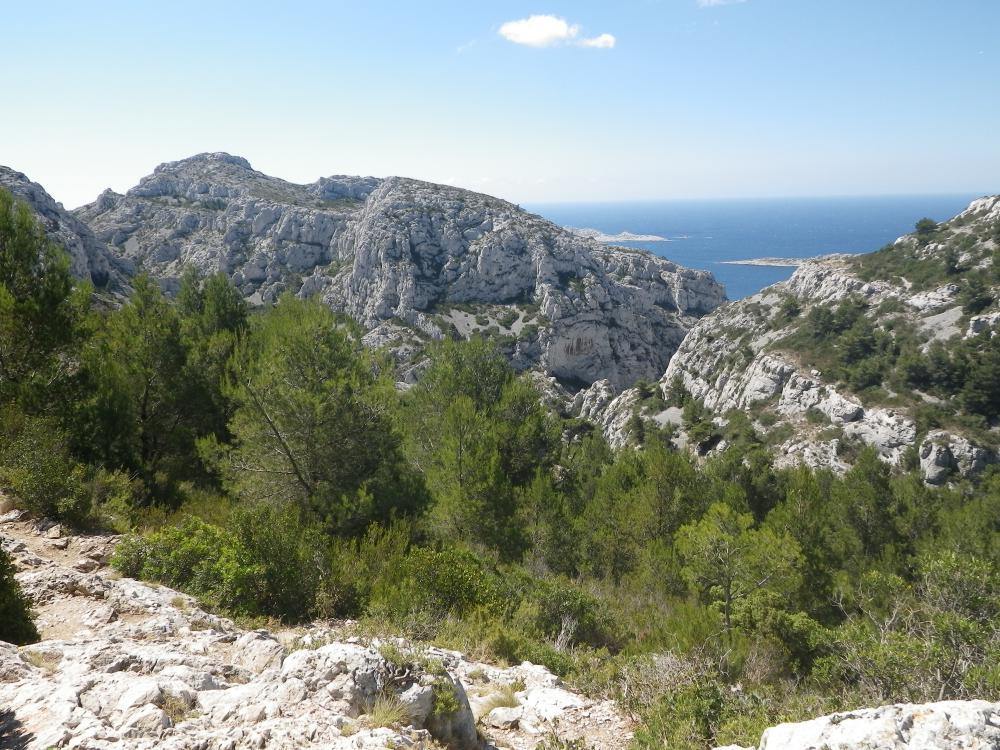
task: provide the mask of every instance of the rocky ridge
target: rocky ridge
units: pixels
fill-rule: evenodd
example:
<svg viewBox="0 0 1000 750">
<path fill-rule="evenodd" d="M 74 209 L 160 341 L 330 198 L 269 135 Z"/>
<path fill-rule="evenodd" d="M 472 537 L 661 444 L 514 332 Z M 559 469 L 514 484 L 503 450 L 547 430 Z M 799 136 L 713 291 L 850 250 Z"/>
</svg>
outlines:
<svg viewBox="0 0 1000 750">
<path fill-rule="evenodd" d="M 504 748 L 527 750 L 548 739 L 580 740 L 599 750 L 623 747 L 631 736 L 631 724 L 609 701 L 596 701 L 574 693 L 544 668 L 527 663 L 506 668 L 476 662 L 452 651 L 359 635 L 352 623 L 331 623 L 275 631 L 242 629 L 229 620 L 203 611 L 191 597 L 166 588 L 116 576 L 106 565 L 116 539 L 110 536 L 72 536 L 50 523 L 33 521 L 16 509 L 0 517 L 0 540 L 18 567 L 17 579 L 33 602 L 42 642 L 21 648 L 0 642 L 0 746 L 39 750 L 51 748 L 217 750 L 244 748 Z M 379 696 L 403 710 L 395 722 L 378 720 Z M 453 695 L 457 711 L 440 714 L 435 697 L 443 689 Z M 515 706 L 496 707 L 495 695 L 509 685 Z"/>
<path fill-rule="evenodd" d="M 215 152 L 164 164 L 122 196 L 109 191 L 75 213 L 116 253 L 159 278 L 168 289 L 176 286 L 184 265 L 226 273 L 249 300 L 264 303 L 289 290 L 302 296 L 317 294 L 334 309 L 350 314 L 370 332 L 369 344 L 391 347 L 409 381 L 423 342 L 449 335 L 493 335 L 518 369 L 539 369 L 575 389 L 605 378 L 621 389 L 641 378 L 657 378 L 691 325 L 725 300 L 723 288 L 707 273 L 684 268 L 646 252 L 605 246 L 490 196 L 405 178 L 329 177 L 308 185 L 296 185 L 257 172 L 242 158 Z"/>
<path fill-rule="evenodd" d="M 74 276 L 91 281 L 97 287 L 119 291 L 124 288 L 132 271 L 131 264 L 111 253 L 105 243 L 97 239 L 88 226 L 67 211 L 48 194 L 42 186 L 29 180 L 26 175 L 0 165 L 0 187 L 10 192 L 17 198 L 25 202 L 38 218 L 50 238 L 62 246 L 71 257 L 71 270 Z"/>
<path fill-rule="evenodd" d="M 869 401 L 817 369 L 804 365 L 798 352 L 784 341 L 809 311 L 816 306 L 831 307 L 844 300 L 859 300 L 867 307 L 869 317 L 878 324 L 892 316 L 901 317 L 921 331 L 928 341 L 966 338 L 997 329 L 1000 315 L 991 309 L 972 316 L 963 313 L 960 286 L 952 281 L 920 289 L 905 278 L 865 280 L 859 272 L 859 256 L 834 255 L 805 261 L 789 279 L 748 298 L 725 304 L 700 320 L 677 349 L 659 383 L 665 397 L 674 382 L 681 382 L 688 393 L 721 417 L 732 409 L 748 411 L 757 419 L 756 427 L 764 434 L 792 433 L 775 445 L 779 466 L 800 463 L 842 470 L 850 463 L 843 455 L 846 443 L 871 445 L 884 460 L 896 466 L 914 449 L 925 480 L 933 485 L 976 474 L 997 459 L 995 451 L 956 429 L 921 430 L 910 406 L 885 406 Z M 912 234 L 899 238 L 892 247 L 932 263 L 956 244 L 963 248 L 954 259 L 976 275 L 991 268 L 997 240 L 986 238 L 1000 220 L 1000 196 L 976 200 L 958 217 L 942 226 L 948 241 L 922 243 Z M 627 443 L 631 436 L 626 428 L 639 400 L 630 390 L 609 392 L 596 384 L 576 398 L 584 405 L 601 394 L 606 407 L 589 412 L 615 446 Z M 640 414 L 647 422 L 663 424 L 667 411 L 647 408 Z M 793 320 L 782 312 L 791 301 L 798 310 Z M 766 426 L 760 418 L 765 411 L 771 418 Z"/>
</svg>

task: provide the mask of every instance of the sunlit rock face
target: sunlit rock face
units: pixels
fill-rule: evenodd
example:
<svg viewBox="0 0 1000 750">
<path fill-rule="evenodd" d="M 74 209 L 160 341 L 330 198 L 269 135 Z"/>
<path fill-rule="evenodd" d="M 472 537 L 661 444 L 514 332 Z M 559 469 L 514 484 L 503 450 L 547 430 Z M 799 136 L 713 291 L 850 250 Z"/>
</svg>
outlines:
<svg viewBox="0 0 1000 750">
<path fill-rule="evenodd" d="M 242 158 L 216 152 L 162 165 L 123 196 L 108 191 L 76 213 L 115 253 L 155 275 L 168 290 L 176 288 L 185 265 L 226 273 L 251 302 L 270 302 L 284 292 L 319 296 L 334 309 L 348 313 L 370 331 L 390 321 L 395 327 L 391 341 L 404 348 L 416 341 L 477 333 L 493 335 L 517 369 L 539 369 L 575 389 L 605 378 L 620 389 L 642 378 L 658 378 L 693 322 L 725 301 L 724 291 L 709 273 L 687 269 L 645 252 L 607 246 L 569 232 L 508 202 L 470 191 L 403 178 L 329 177 L 308 185 L 296 185 L 257 172 Z"/>
</svg>

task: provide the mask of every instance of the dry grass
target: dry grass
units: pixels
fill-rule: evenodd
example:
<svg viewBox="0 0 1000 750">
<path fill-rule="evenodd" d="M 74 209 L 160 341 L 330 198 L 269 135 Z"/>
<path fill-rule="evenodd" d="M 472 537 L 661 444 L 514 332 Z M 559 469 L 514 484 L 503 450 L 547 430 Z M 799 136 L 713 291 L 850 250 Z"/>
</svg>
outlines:
<svg viewBox="0 0 1000 750">
<path fill-rule="evenodd" d="M 481 715 L 486 716 L 493 710 L 497 708 L 514 708 L 520 705 L 520 702 L 516 695 L 518 689 L 516 684 L 500 685 L 496 689 L 484 703 L 481 710 Z"/>
<path fill-rule="evenodd" d="M 412 723 L 413 719 L 410 707 L 406 704 L 395 694 L 390 693 L 377 696 L 366 716 L 366 723 L 373 728 L 380 727 L 392 727 L 405 726 Z"/>
<path fill-rule="evenodd" d="M 177 724 L 190 716 L 192 708 L 184 698 L 171 692 L 164 692 L 161 708 L 170 719 L 173 724 Z"/>
<path fill-rule="evenodd" d="M 20 654 L 23 660 L 47 674 L 52 674 L 56 669 L 62 659 L 61 654 L 55 652 L 27 650 L 22 650 Z"/>
</svg>

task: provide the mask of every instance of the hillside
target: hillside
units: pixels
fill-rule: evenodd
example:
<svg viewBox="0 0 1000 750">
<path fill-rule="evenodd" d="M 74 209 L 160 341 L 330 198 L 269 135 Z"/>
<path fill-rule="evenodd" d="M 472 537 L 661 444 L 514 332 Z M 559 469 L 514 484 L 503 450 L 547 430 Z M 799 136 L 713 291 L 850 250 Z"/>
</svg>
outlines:
<svg viewBox="0 0 1000 750">
<path fill-rule="evenodd" d="M 838 376 L 815 396 L 846 422 L 878 427 L 901 412 L 859 401 L 880 396 L 871 383 L 851 394 L 863 360 L 890 381 L 903 356 L 924 356 L 901 334 L 908 303 L 892 298 L 872 310 L 841 290 L 893 289 L 890 281 L 857 279 L 856 258 L 829 259 L 796 276 L 771 303 L 736 303 L 709 318 L 751 305 L 734 329 L 696 330 L 692 352 L 706 352 L 702 370 L 620 391 L 605 378 L 571 395 L 554 377 L 518 373 L 493 338 L 474 336 L 426 342 L 421 378 L 402 389 L 380 355 L 316 293 L 253 309 L 227 274 L 184 274 L 173 296 L 146 274 L 131 278 L 129 295 L 113 301 L 72 280 L 67 263 L 25 209 L 4 194 L 0 207 L 0 601 L 0 699 L 0 746 L 64 747 L 424 747 L 479 748 L 481 734 L 499 748 L 552 750 L 622 747 L 705 750 L 724 745 L 913 747 L 993 742 L 1000 675 L 1000 476 L 991 471 L 957 483 L 922 474 L 899 448 L 900 472 L 862 447 L 816 469 L 775 465 L 768 446 L 824 419 L 820 406 L 796 419 L 776 410 L 781 396 L 717 414 L 711 367 L 735 379 L 758 355 L 739 339 L 760 343 L 761 357 L 830 357 L 802 366 Z M 951 340 L 935 366 L 961 368 L 924 389 L 952 387 L 953 419 L 989 434 L 988 418 L 990 370 L 979 371 L 994 339 L 986 333 Z M 962 264 L 986 262 L 959 254 L 944 267 L 975 317 L 992 314 Z M 949 229 L 923 225 L 912 252 L 949 241 Z M 844 359 L 860 349 L 878 357 Z"/>
<path fill-rule="evenodd" d="M 649 400 L 640 408 L 645 419 L 664 421 L 666 404 L 692 399 L 720 419 L 733 410 L 745 411 L 777 455 L 779 465 L 798 463 L 843 469 L 862 446 L 872 446 L 887 463 L 920 469 L 929 483 L 975 475 L 995 460 L 1000 442 L 1000 338 L 994 337 L 1000 317 L 1000 197 L 977 200 L 958 216 L 939 225 L 929 222 L 877 252 L 858 256 L 831 256 L 804 262 L 788 281 L 771 286 L 757 295 L 724 305 L 698 322 L 685 339 L 660 380 L 660 394 L 666 401 Z M 634 391 L 625 391 L 599 415 L 618 444 L 629 438 L 623 431 L 638 400 Z M 710 448 L 710 431 L 701 449 Z M 673 421 L 682 422 L 676 408 Z"/>
<path fill-rule="evenodd" d="M 162 165 L 123 196 L 108 191 L 75 213 L 115 253 L 156 276 L 167 288 L 176 289 L 184 266 L 191 265 L 205 272 L 223 271 L 251 303 L 271 302 L 286 290 L 303 296 L 317 294 L 335 310 L 347 313 L 370 331 L 370 346 L 391 346 L 408 381 L 424 342 L 453 334 L 464 338 L 478 331 L 494 338 L 517 369 L 537 368 L 575 389 L 604 377 L 623 388 L 642 378 L 658 377 L 691 324 L 724 301 L 724 292 L 708 273 L 686 269 L 646 252 L 610 247 L 574 234 L 502 200 L 464 190 L 403 178 L 328 177 L 308 185 L 296 185 L 257 172 L 242 158 L 216 152 Z"/>
<path fill-rule="evenodd" d="M 67 211 L 50 196 L 41 185 L 30 181 L 24 174 L 0 165 L 0 188 L 9 192 L 15 197 L 26 204 L 39 221 L 51 240 L 61 246 L 70 256 L 72 274 L 78 278 L 90 281 L 99 289 L 107 288 L 113 291 L 123 291 L 133 270 L 131 263 L 110 251 L 105 243 L 97 239 L 89 227 Z"/>
</svg>

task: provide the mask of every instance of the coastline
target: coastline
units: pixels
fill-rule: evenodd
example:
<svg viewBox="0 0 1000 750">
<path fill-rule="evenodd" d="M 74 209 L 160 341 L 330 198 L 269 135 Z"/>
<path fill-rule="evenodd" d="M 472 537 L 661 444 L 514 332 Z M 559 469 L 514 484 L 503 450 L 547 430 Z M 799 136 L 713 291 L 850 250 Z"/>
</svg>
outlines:
<svg viewBox="0 0 1000 750">
<path fill-rule="evenodd" d="M 771 267 L 797 267 L 811 260 L 810 258 L 788 258 L 765 257 L 759 258 L 719 261 L 718 264 L 729 265 L 760 266 Z"/>
</svg>

